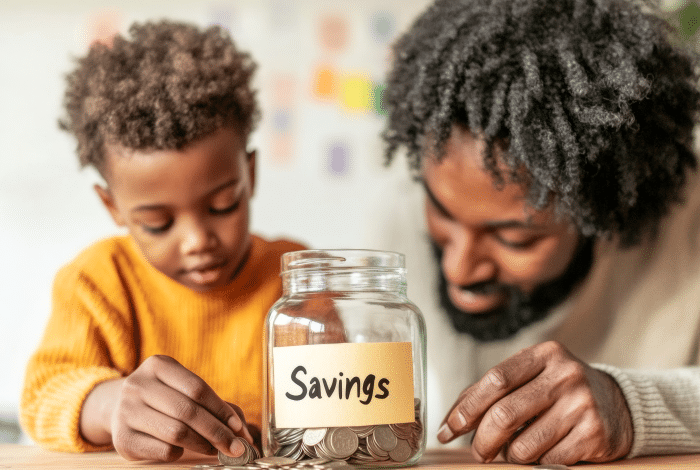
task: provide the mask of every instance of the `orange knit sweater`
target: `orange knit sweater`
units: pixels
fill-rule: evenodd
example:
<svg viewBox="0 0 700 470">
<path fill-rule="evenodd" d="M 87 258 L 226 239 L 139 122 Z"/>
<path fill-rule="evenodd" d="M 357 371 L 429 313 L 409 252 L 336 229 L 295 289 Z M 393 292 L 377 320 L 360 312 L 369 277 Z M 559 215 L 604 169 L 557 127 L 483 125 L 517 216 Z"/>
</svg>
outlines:
<svg viewBox="0 0 700 470">
<path fill-rule="evenodd" d="M 38 443 L 54 450 L 71 451 L 104 450 L 83 440 L 79 431 L 79 417 L 83 401 L 97 383 L 129 375 L 148 357 L 155 354 L 171 356 L 208 383 L 220 397 L 241 407 L 248 422 L 260 426 L 262 391 L 262 329 L 268 309 L 281 296 L 280 257 L 285 252 L 303 249 L 301 245 L 283 240 L 270 242 L 253 235 L 251 254 L 243 269 L 229 285 L 206 293 L 197 293 L 168 278 L 147 263 L 130 237 L 114 237 L 96 243 L 59 271 L 54 282 L 52 313 L 39 348 L 29 361 L 20 408 L 20 420 L 25 431 Z"/>
</svg>

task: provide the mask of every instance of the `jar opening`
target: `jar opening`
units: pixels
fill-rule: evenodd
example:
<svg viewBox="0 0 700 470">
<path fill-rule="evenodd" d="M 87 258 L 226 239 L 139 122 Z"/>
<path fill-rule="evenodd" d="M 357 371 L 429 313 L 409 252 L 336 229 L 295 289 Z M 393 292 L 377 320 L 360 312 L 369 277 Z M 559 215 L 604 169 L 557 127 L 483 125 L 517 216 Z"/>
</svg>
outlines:
<svg viewBox="0 0 700 470">
<path fill-rule="evenodd" d="M 334 249 L 332 250 L 304 250 L 285 253 L 282 257 L 282 274 L 292 271 L 328 269 L 361 269 L 365 268 L 376 269 L 393 269 L 405 267 L 405 258 L 403 254 L 394 252 L 375 250 L 347 249 Z"/>
</svg>

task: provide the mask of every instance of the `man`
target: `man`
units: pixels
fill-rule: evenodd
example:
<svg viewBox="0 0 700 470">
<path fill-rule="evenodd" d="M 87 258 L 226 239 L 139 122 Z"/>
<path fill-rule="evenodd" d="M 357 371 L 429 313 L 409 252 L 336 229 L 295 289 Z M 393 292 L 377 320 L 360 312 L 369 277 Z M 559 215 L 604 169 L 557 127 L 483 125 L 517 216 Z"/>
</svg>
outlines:
<svg viewBox="0 0 700 470">
<path fill-rule="evenodd" d="M 406 228 L 396 230 L 393 248 L 407 253 L 409 276 L 422 276 L 423 282 L 409 281 L 409 297 L 423 309 L 428 325 L 430 413 L 445 415 L 436 436 L 443 444 L 474 430 L 471 452 L 481 461 L 491 461 L 502 451 L 508 461 L 572 464 L 581 461 L 601 462 L 643 454 L 700 452 L 700 370 L 697 366 L 700 322 L 700 189 L 692 143 L 700 100 L 694 58 L 669 41 L 665 24 L 642 7 L 619 0 L 437 0 L 397 42 L 385 97 L 389 120 L 384 134 L 389 162 L 400 148 L 405 151 L 423 194 L 427 238 L 415 242 Z M 435 284 L 425 283 L 427 255 L 436 259 Z M 395 220 L 412 214 L 398 209 Z M 439 309 L 428 297 L 439 298 Z"/>
</svg>

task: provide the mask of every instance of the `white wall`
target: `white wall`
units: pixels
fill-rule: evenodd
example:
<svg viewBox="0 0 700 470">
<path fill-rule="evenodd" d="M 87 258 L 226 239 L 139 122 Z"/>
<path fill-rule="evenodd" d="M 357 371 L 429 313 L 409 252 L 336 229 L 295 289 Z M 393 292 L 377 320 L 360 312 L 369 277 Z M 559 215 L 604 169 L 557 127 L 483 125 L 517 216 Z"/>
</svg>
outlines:
<svg viewBox="0 0 700 470">
<path fill-rule="evenodd" d="M 131 0 L 111 3 L 98 1 L 6 0 L 0 3 L 0 222 L 0 420 L 15 420 L 26 361 L 40 339 L 50 308 L 50 289 L 55 270 L 94 240 L 117 232 L 91 188 L 97 176 L 90 170 L 79 171 L 72 137 L 58 130 L 56 120 L 60 116 L 65 74 L 74 66 L 70 58 L 84 54 L 100 21 L 111 22 L 123 33 L 133 21 L 166 17 L 191 21 L 203 26 L 216 22 L 230 29 L 240 48 L 251 52 L 259 65 L 256 82 L 264 118 L 252 141 L 259 154 L 259 182 L 253 205 L 253 230 L 268 236 L 290 236 L 318 248 L 371 248 L 371 240 L 361 239 L 372 208 L 376 204 L 377 190 L 388 176 L 382 165 L 381 142 L 382 117 L 362 101 L 361 89 L 382 83 L 387 64 L 389 42 L 428 4 L 427 0 L 239 0 L 235 1 Z M 329 15 L 338 18 L 347 31 L 347 43 L 336 48 L 325 46 L 320 25 Z M 338 88 L 323 100 L 313 91 L 320 63 L 335 69 Z M 330 160 L 332 146 L 341 148 L 348 160 L 334 172 Z M 291 93 L 282 97 L 276 91 L 281 83 L 291 84 Z M 280 110 L 287 111 L 286 118 L 275 118 Z M 279 149 L 290 148 L 287 156 Z"/>
</svg>

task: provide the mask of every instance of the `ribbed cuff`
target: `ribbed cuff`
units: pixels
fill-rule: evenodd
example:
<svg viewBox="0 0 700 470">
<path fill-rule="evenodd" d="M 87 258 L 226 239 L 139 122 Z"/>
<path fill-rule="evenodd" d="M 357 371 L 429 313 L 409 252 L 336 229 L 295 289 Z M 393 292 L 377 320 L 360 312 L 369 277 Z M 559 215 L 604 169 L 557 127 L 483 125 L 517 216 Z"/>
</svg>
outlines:
<svg viewBox="0 0 700 470">
<path fill-rule="evenodd" d="M 663 371 L 622 369 L 602 364 L 591 364 L 591 366 L 608 374 L 619 384 L 631 413 L 634 433 L 633 442 L 628 458 L 644 455 L 695 453 L 700 452 L 700 369 L 696 368 L 672 369 Z"/>
<path fill-rule="evenodd" d="M 37 399 L 46 401 L 45 406 L 39 405 L 35 421 L 36 425 L 35 432 L 38 443 L 52 450 L 75 452 L 100 451 L 110 449 L 112 445 L 102 446 L 94 446 L 83 439 L 80 432 L 80 415 L 83 404 L 87 396 L 99 383 L 121 377 L 120 373 L 113 369 L 101 367 L 90 367 L 67 372 L 56 377 L 47 383 L 41 394 Z"/>
</svg>

